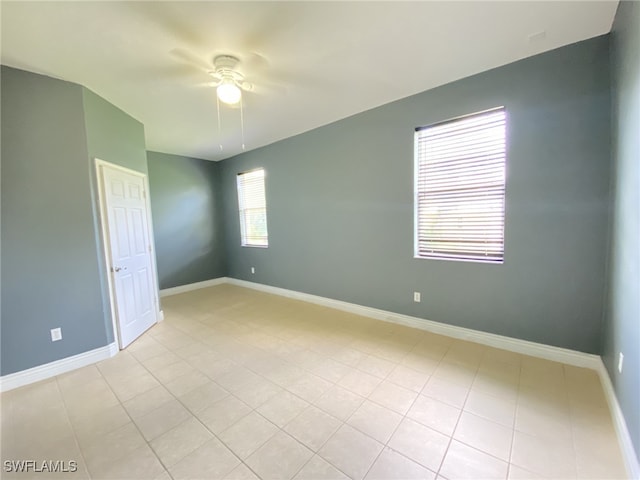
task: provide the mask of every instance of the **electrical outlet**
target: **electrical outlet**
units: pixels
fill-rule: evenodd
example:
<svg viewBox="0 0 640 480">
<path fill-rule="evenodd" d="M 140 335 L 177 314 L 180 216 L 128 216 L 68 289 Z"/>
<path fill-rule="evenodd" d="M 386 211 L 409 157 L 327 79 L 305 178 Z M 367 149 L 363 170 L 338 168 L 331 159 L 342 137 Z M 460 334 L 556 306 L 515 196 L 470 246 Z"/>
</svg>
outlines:
<svg viewBox="0 0 640 480">
<path fill-rule="evenodd" d="M 52 343 L 53 342 L 58 341 L 62 339 L 62 337 L 61 328 L 55 328 L 50 330 Z"/>
<path fill-rule="evenodd" d="M 619 373 L 622 373 L 624 356 L 622 352 L 619 353 L 618 369 Z"/>
<path fill-rule="evenodd" d="M 419 292 L 414 292 L 414 302 L 420 303 L 421 301 L 421 293 Z"/>
<path fill-rule="evenodd" d="M 251 274 L 255 274 L 255 267 L 251 267 Z"/>
</svg>

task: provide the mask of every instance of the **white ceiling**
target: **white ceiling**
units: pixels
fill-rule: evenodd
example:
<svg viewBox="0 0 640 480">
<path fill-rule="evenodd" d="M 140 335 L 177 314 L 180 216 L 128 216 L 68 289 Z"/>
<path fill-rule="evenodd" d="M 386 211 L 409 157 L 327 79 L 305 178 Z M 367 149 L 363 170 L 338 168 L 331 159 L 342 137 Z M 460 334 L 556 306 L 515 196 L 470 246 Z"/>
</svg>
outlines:
<svg viewBox="0 0 640 480">
<path fill-rule="evenodd" d="M 55 2 L 1 2 L 1 63 L 82 84 L 145 124 L 147 149 L 213 160 L 228 158 L 242 151 L 239 109 L 221 108 L 222 138 L 218 134 L 215 93 L 212 87 L 202 86 L 210 77 L 194 63 L 210 63 L 215 54 L 233 54 L 244 60 L 239 69 L 256 85 L 255 91 L 244 94 L 245 145 L 250 150 L 427 89 L 551 49 L 609 32 L 618 1 L 549 1 L 277 2 L 182 2 Z"/>
</svg>

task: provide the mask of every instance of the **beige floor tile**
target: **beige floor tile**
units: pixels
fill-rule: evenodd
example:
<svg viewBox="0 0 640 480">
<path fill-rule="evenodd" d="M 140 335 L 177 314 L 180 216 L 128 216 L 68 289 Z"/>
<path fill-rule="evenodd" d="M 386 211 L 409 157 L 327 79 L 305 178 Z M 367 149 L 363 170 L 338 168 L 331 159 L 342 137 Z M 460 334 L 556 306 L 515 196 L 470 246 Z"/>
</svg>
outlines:
<svg viewBox="0 0 640 480">
<path fill-rule="evenodd" d="M 364 397 L 368 397 L 383 380 L 378 377 L 374 376 L 359 370 L 354 369 L 346 374 L 337 384 L 352 392 Z"/>
<path fill-rule="evenodd" d="M 81 417 L 94 414 L 110 407 L 117 405 L 119 401 L 105 380 L 101 379 L 97 379 L 88 382 L 82 386 L 68 391 L 63 391 L 63 395 L 66 407 L 70 418 Z M 47 399 L 46 404 L 50 403 L 52 399 Z"/>
<path fill-rule="evenodd" d="M 195 370 L 190 364 L 183 360 L 179 360 L 175 362 L 155 368 L 148 366 L 147 367 L 156 378 L 165 385 L 171 381 Z"/>
<path fill-rule="evenodd" d="M 193 370 L 164 384 L 167 389 L 175 396 L 179 397 L 207 384 L 210 383 L 210 378 L 197 370 Z"/>
<path fill-rule="evenodd" d="M 297 480 L 350 480 L 347 476 L 338 470 L 332 465 L 316 454 L 299 472 L 294 478 Z"/>
<path fill-rule="evenodd" d="M 161 473 L 161 474 L 154 478 L 154 480 L 173 480 L 167 471 L 166 470 Z"/>
<path fill-rule="evenodd" d="M 148 445 L 145 445 L 129 453 L 117 461 L 106 466 L 104 471 L 92 474 L 92 479 L 97 479 L 112 480 L 116 479 L 129 480 L 147 479 L 151 480 L 156 478 L 164 472 L 164 468 L 154 453 Z"/>
<path fill-rule="evenodd" d="M 188 419 L 192 417 L 190 413 L 181 403 L 174 399 L 164 404 L 147 414 L 134 419 L 134 421 L 147 441 L 150 441 L 181 424 Z"/>
<path fill-rule="evenodd" d="M 252 411 L 251 407 L 232 395 L 229 395 L 201 411 L 195 414 L 207 427 L 210 430 L 217 435 L 222 432 L 247 415 Z"/>
<path fill-rule="evenodd" d="M 508 480 L 545 480 L 545 477 L 539 474 L 528 471 L 522 468 L 510 463 L 509 468 L 508 477 L 507 475 Z"/>
<path fill-rule="evenodd" d="M 433 471 L 437 471 L 439 468 L 448 446 L 450 438 L 434 430 L 424 426 L 412 420 L 405 418 L 399 426 L 388 443 L 388 446 L 416 462 Z"/>
<path fill-rule="evenodd" d="M 453 438 L 461 442 L 507 462 L 509 461 L 513 434 L 512 429 L 467 412 L 463 412 L 456 428 Z"/>
<path fill-rule="evenodd" d="M 342 424 L 342 422 L 314 406 L 310 405 L 309 407 L 284 427 L 284 430 L 313 451 L 317 451 L 337 430 Z"/>
<path fill-rule="evenodd" d="M 294 384 L 306 374 L 305 370 L 296 366 L 290 365 L 265 373 L 264 377 L 282 387 L 286 388 Z"/>
<path fill-rule="evenodd" d="M 210 378 L 214 380 L 224 375 L 237 368 L 238 368 L 238 365 L 230 360 L 226 359 L 220 359 L 215 361 L 201 364 L 197 366 L 197 369 L 206 375 Z"/>
<path fill-rule="evenodd" d="M 209 440 L 214 437 L 196 418 L 190 418 L 181 424 L 151 441 L 151 446 L 165 467 L 169 468 Z"/>
<path fill-rule="evenodd" d="M 252 407 L 256 408 L 262 405 L 278 394 L 284 392 L 283 388 L 266 379 L 260 379 L 243 387 L 235 392 L 236 396 Z"/>
<path fill-rule="evenodd" d="M 507 479 L 508 463 L 491 456 L 458 442 L 453 440 L 448 450 L 441 468 L 439 474 L 450 480 L 467 480 L 469 479 L 488 480 Z"/>
<path fill-rule="evenodd" d="M 549 478 L 556 478 L 571 479 L 576 478 L 577 472 L 573 442 L 569 440 L 537 437 L 515 430 L 511 458 L 511 463 L 527 470 Z"/>
<path fill-rule="evenodd" d="M 245 464 L 242 463 L 224 477 L 224 480 L 261 480 L 255 474 L 255 473 L 250 470 Z"/>
<path fill-rule="evenodd" d="M 428 381 L 422 392 L 423 395 L 442 401 L 458 408 L 462 408 L 466 400 L 469 390 L 467 387 L 456 383 L 445 380 L 441 377 L 436 377 L 432 376 Z"/>
<path fill-rule="evenodd" d="M 313 452 L 282 431 L 280 431 L 273 436 L 263 445 L 246 459 L 246 463 L 262 480 L 291 479 L 302 468 L 313 455 Z"/>
<path fill-rule="evenodd" d="M 93 439 L 87 444 L 81 444 L 80 446 L 90 474 L 95 475 L 104 472 L 116 462 L 129 455 L 134 451 L 146 445 L 146 442 L 134 424 L 131 422 L 105 435 Z"/>
<path fill-rule="evenodd" d="M 72 371 L 56 377 L 59 387 L 61 391 L 72 389 L 85 385 L 87 382 L 98 379 L 102 379 L 102 375 L 96 365 L 91 365 Z"/>
<path fill-rule="evenodd" d="M 77 458 L 81 471 L 72 478 L 143 478 L 172 479 L 157 455 L 171 464 L 173 477 L 259 478 L 242 460 L 251 456 L 264 477 L 296 475 L 296 480 L 357 477 L 368 473 L 368 478 L 431 478 L 440 467 L 438 479 L 504 477 L 506 460 L 511 459 L 508 478 L 586 479 L 623 478 L 626 472 L 604 392 L 596 372 L 450 338 L 229 285 L 222 285 L 162 299 L 166 318 L 112 359 L 0 395 L 2 458 Z M 299 462 L 282 474 L 267 457 L 280 450 L 284 459 L 288 445 L 308 459 L 312 451 L 331 450 L 347 472 L 316 455 L 295 473 Z M 256 408 L 282 426 L 283 430 L 252 409 Z M 377 455 L 385 441 L 390 446 Z M 159 452 L 151 450 L 145 436 Z"/>
<path fill-rule="evenodd" d="M 169 468 L 170 473 L 174 480 L 183 480 L 200 478 L 205 479 L 219 479 L 231 473 L 236 467 L 240 465 L 240 460 L 225 446 L 216 438 L 212 438 L 197 448 L 175 464 Z"/>
<path fill-rule="evenodd" d="M 366 400 L 354 413 L 348 420 L 347 423 L 358 430 L 368 435 L 381 443 L 386 444 L 393 433 L 402 420 L 402 416 L 395 412 L 370 401 Z"/>
<path fill-rule="evenodd" d="M 123 402 L 123 406 L 131 417 L 135 419 L 140 417 L 149 413 L 170 401 L 175 397 L 162 386 L 158 386 L 131 399 Z"/>
<path fill-rule="evenodd" d="M 590 424 L 574 425 L 573 432 L 574 447 L 576 456 L 576 465 L 578 478 L 593 479 L 599 478 L 618 479 L 626 477 L 624 462 L 615 430 L 609 418 L 607 423 L 597 420 Z"/>
<path fill-rule="evenodd" d="M 212 404 L 220 400 L 228 395 L 228 392 L 213 382 L 208 380 L 206 376 L 206 383 L 178 397 L 178 400 L 192 412 L 196 413 L 203 410 Z"/>
<path fill-rule="evenodd" d="M 436 474 L 395 451 L 387 447 L 381 453 L 367 474 L 366 480 L 431 480 L 435 479 Z"/>
<path fill-rule="evenodd" d="M 237 367 L 216 378 L 216 383 L 231 392 L 236 392 L 247 386 L 259 381 L 263 378 L 244 367 Z"/>
<path fill-rule="evenodd" d="M 422 424 L 449 436 L 452 435 L 461 413 L 461 410 L 453 406 L 432 398 L 421 395 L 418 395 L 414 403 L 408 412 L 406 416 Z"/>
<path fill-rule="evenodd" d="M 369 469 L 382 450 L 383 445 L 364 434 L 347 425 L 343 425 L 325 444 L 318 453 L 321 457 L 349 476 L 351 479 L 358 480 L 363 479 Z"/>
<path fill-rule="evenodd" d="M 356 409 L 364 402 L 364 398 L 338 386 L 334 386 L 329 389 L 314 402 L 314 405 L 335 417 L 344 421 L 351 416 Z"/>
<path fill-rule="evenodd" d="M 398 413 L 403 415 L 407 413 L 416 398 L 419 395 L 415 392 L 387 381 L 383 381 L 374 391 L 369 397 L 370 400 L 397 412 Z"/>
<path fill-rule="evenodd" d="M 97 413 L 82 417 L 76 417 L 72 422 L 75 433 L 79 441 L 84 444 L 88 444 L 95 438 L 99 437 L 119 428 L 130 422 L 130 417 L 121 405 L 115 405 Z"/>
<path fill-rule="evenodd" d="M 504 397 L 497 397 L 472 389 L 468 396 L 464 406 L 464 410 L 479 416 L 511 428 L 513 428 L 515 420 L 516 404 L 515 400 L 511 400 Z"/>
<path fill-rule="evenodd" d="M 570 440 L 572 435 L 571 430 L 571 421 L 569 413 L 563 413 L 555 411 L 553 407 L 550 408 L 546 405 L 540 405 L 530 406 L 519 404 L 516 411 L 515 422 L 515 429 L 522 432 L 541 437 L 554 439 L 559 438 Z"/>
<path fill-rule="evenodd" d="M 257 409 L 259 413 L 276 425 L 282 428 L 306 409 L 309 405 L 309 403 L 287 391 L 283 391 L 272 398 Z"/>
<path fill-rule="evenodd" d="M 411 368 L 404 365 L 397 365 L 390 373 L 387 377 L 386 380 L 403 387 L 416 392 L 421 392 L 430 377 L 430 375 Z"/>
<path fill-rule="evenodd" d="M 485 356 L 479 366 L 478 371 L 478 375 L 485 377 L 489 377 L 509 383 L 519 384 L 520 370 L 520 361 L 517 356 L 515 360 L 511 360 L 507 357 L 501 357 L 494 354 L 494 356 Z"/>
<path fill-rule="evenodd" d="M 476 391 L 490 395 L 493 397 L 499 398 L 515 403 L 518 396 L 518 381 L 514 382 L 478 372 L 471 387 L 471 391 Z"/>
<path fill-rule="evenodd" d="M 368 355 L 359 361 L 356 368 L 370 374 L 382 379 L 386 378 L 397 365 L 396 363 L 373 355 Z"/>
<path fill-rule="evenodd" d="M 139 360 L 140 362 L 145 368 L 152 373 L 162 368 L 180 361 L 182 359 L 171 351 L 167 351 L 166 353 L 159 355 Z"/>
<path fill-rule="evenodd" d="M 433 358 L 430 353 L 418 352 L 414 350 L 409 353 L 401 360 L 400 364 L 418 371 L 430 376 L 434 372 L 438 365 L 440 360 L 439 358 Z"/>
<path fill-rule="evenodd" d="M 251 412 L 229 428 L 222 432 L 218 436 L 234 453 L 244 460 L 278 432 L 278 428 L 256 412 Z"/>
<path fill-rule="evenodd" d="M 349 366 L 354 367 L 364 358 L 369 355 L 363 352 L 349 347 L 345 347 L 337 351 L 332 354 L 331 358 L 339 362 Z"/>
<path fill-rule="evenodd" d="M 311 369 L 314 374 L 323 378 L 333 383 L 340 381 L 344 376 L 352 370 L 353 368 L 329 358 L 327 358 Z"/>
<path fill-rule="evenodd" d="M 310 374 L 306 374 L 293 384 L 287 387 L 287 389 L 296 395 L 311 403 L 315 402 L 318 398 L 333 386 L 332 383 L 318 376 Z"/>
</svg>

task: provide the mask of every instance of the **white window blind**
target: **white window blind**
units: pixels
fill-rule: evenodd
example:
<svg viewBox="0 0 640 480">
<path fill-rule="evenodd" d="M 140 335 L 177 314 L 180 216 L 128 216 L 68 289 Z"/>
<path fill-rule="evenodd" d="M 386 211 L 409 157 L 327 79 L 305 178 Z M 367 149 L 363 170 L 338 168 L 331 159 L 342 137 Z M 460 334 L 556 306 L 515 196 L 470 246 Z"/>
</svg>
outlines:
<svg viewBox="0 0 640 480">
<path fill-rule="evenodd" d="M 241 236 L 241 246 L 247 246 L 268 247 L 268 237 L 266 211 L 265 184 L 265 171 L 262 169 L 258 169 L 247 172 L 238 174 L 237 179 L 237 183 Z"/>
<path fill-rule="evenodd" d="M 504 252 L 506 114 L 503 106 L 492 110 L 417 129 L 415 133 L 415 255 L 419 258 L 438 258 L 503 263 Z"/>
</svg>

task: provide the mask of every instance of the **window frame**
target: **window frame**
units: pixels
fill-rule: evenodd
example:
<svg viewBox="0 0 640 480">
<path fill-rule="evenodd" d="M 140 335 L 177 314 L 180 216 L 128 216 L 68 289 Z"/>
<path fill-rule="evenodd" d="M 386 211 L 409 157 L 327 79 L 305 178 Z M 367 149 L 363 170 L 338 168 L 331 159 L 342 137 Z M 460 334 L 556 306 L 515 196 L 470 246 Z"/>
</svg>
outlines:
<svg viewBox="0 0 640 480">
<path fill-rule="evenodd" d="M 252 248 L 269 248 L 266 193 L 266 171 L 263 167 L 259 167 L 253 169 L 237 173 L 236 178 L 236 189 L 238 204 L 238 209 L 240 232 L 240 246 Z M 244 208 L 246 203 L 245 188 L 245 184 L 242 179 L 244 175 L 250 174 L 262 171 L 262 187 L 264 198 L 264 207 L 254 207 Z M 265 243 L 251 243 L 247 234 L 248 220 L 245 222 L 246 217 L 245 212 L 251 209 L 259 209 L 264 209 L 265 227 Z"/>
<path fill-rule="evenodd" d="M 414 254 L 414 259 L 425 260 L 438 260 L 492 264 L 497 265 L 504 265 L 505 257 L 506 201 L 508 144 L 508 113 L 505 106 L 499 106 L 493 108 L 460 116 L 442 121 L 415 128 L 414 133 Z M 503 173 L 501 205 L 501 249 L 498 254 L 500 258 L 482 258 L 479 253 L 468 251 L 455 253 L 447 252 L 443 249 L 434 249 L 431 254 L 421 253 L 420 248 L 421 239 L 424 243 L 427 234 L 420 236 L 420 194 L 424 192 L 426 188 L 420 186 L 420 174 L 421 170 L 420 141 L 419 134 L 423 131 L 468 119 L 476 118 L 501 111 L 503 115 L 504 145 L 502 152 L 502 169 Z"/>
</svg>

